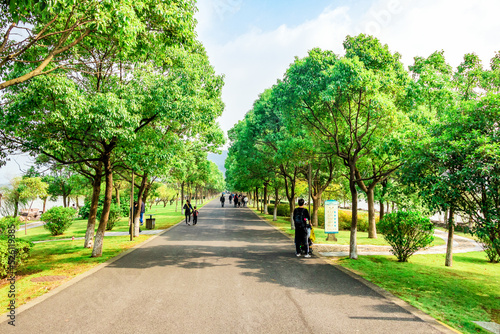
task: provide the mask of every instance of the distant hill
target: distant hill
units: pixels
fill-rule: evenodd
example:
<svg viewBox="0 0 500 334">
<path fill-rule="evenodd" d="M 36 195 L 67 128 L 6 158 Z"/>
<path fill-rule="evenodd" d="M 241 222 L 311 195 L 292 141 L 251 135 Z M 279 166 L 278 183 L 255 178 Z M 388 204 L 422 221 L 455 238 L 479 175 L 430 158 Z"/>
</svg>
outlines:
<svg viewBox="0 0 500 334">
<path fill-rule="evenodd" d="M 225 170 L 224 164 L 227 157 L 228 151 L 224 150 L 223 149 L 222 154 L 220 154 L 208 153 L 208 159 L 216 164 L 223 174 L 225 177 L 226 168 Z"/>
</svg>

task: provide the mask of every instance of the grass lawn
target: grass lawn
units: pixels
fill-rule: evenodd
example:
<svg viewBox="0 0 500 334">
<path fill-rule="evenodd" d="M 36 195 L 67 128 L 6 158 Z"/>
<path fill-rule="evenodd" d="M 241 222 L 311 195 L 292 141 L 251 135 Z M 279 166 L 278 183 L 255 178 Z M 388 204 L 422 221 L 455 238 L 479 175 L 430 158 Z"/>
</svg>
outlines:
<svg viewBox="0 0 500 334">
<path fill-rule="evenodd" d="M 128 236 L 115 236 L 105 237 L 102 257 L 96 258 L 91 258 L 92 249 L 83 249 L 83 240 L 65 241 L 38 243 L 34 245 L 29 259 L 23 267 L 18 268 L 16 284 L 16 302 L 19 307 L 34 298 L 38 297 L 80 274 L 81 274 L 132 247 L 148 239 L 152 235 L 141 235 L 130 241 Z M 59 239 L 85 236 L 87 220 L 77 219 L 63 235 L 54 237 L 50 235 L 49 231 L 41 227 L 29 229 L 26 237 L 23 230 L 16 233 L 16 238 L 34 241 Z M 156 221 L 155 229 L 165 229 L 178 223 L 184 217 L 180 209 L 175 213 L 175 205 L 163 207 L 163 204 L 146 209 L 145 219 L 150 217 L 146 214 L 153 214 Z M 6 280 L 0 280 L 0 314 L 4 313 L 9 302 L 8 295 L 9 287 Z M 32 282 L 31 279 L 40 276 L 66 276 L 65 279 L 52 282 Z M 122 218 L 115 226 L 112 231 L 128 231 L 128 218 Z M 204 206 L 200 204 L 198 208 Z"/>
<path fill-rule="evenodd" d="M 357 261 L 344 258 L 332 261 L 355 271 L 355 272 L 439 320 L 464 333 L 487 333 L 471 321 L 494 321 L 500 324 L 500 264 L 494 264 L 488 263 L 485 254 L 481 252 L 454 254 L 453 267 L 445 267 L 445 254 L 431 255 L 414 255 L 410 258 L 408 263 L 400 263 L 392 256 L 360 256 Z"/>
<path fill-rule="evenodd" d="M 340 231 L 336 235 L 338 241 L 326 241 L 327 236 L 322 228 L 315 228 L 314 230 L 317 244 L 326 244 L 349 245 L 350 239 L 350 231 Z M 278 221 L 272 221 L 273 217 L 272 215 L 266 215 L 256 211 L 256 209 L 250 208 L 261 217 L 271 224 L 292 237 L 293 237 L 295 232 L 290 227 L 290 222 L 288 218 L 278 216 Z M 389 245 L 380 233 L 377 239 L 368 238 L 368 232 L 361 232 L 357 231 L 357 245 L 372 245 L 389 246 Z M 443 245 L 446 243 L 442 238 L 435 238 L 431 246 Z"/>
<path fill-rule="evenodd" d="M 73 237 L 84 237 L 86 232 L 87 220 L 81 219 L 75 219 L 70 227 L 64 234 L 56 236 L 52 236 L 49 231 L 42 226 L 36 228 L 28 229 L 26 236 L 23 225 L 19 227 L 23 230 L 16 232 L 16 237 L 26 240 L 33 241 L 61 239 L 65 239 Z M 150 210 L 147 206 L 144 218 L 144 227 L 141 228 L 145 230 L 145 219 L 149 218 L 149 214 L 153 214 L 153 218 L 155 219 L 155 229 L 165 229 L 179 222 L 184 216 L 180 208 L 180 203 L 177 212 L 175 212 L 175 204 L 171 206 L 169 204 L 165 207 L 162 205 L 154 205 Z M 113 232 L 128 232 L 128 217 L 124 217 L 119 220 L 112 229 Z M 98 222 L 96 222 L 96 227 L 97 229 Z M 198 205 L 199 209 L 202 205 Z"/>
</svg>

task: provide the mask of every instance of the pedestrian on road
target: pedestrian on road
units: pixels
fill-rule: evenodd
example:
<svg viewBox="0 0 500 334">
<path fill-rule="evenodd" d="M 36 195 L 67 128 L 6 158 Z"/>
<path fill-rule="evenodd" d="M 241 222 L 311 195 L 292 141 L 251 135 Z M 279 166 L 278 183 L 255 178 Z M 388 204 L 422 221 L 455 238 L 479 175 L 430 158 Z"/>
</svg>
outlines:
<svg viewBox="0 0 500 334">
<path fill-rule="evenodd" d="M 238 196 L 235 194 L 233 200 L 235 209 L 238 205 Z"/>
<path fill-rule="evenodd" d="M 220 198 L 221 206 L 224 207 L 225 199 L 225 197 L 223 193 Z"/>
<path fill-rule="evenodd" d="M 307 238 L 307 225 L 310 220 L 310 216 L 308 210 L 304 207 L 304 203 L 305 203 L 304 199 L 300 198 L 298 202 L 299 207 L 294 209 L 293 216 L 294 223 L 295 229 L 295 235 L 296 255 L 297 257 L 301 256 L 301 250 L 300 248 L 302 244 L 305 248 L 305 257 L 308 258 L 312 256 L 309 253 L 309 246 Z"/>
<path fill-rule="evenodd" d="M 193 209 L 192 205 L 191 205 L 189 200 L 186 200 L 186 202 L 183 207 L 184 212 L 185 216 L 185 221 L 187 225 L 191 225 L 189 223 L 191 219 L 191 214 L 193 210 Z"/>
<path fill-rule="evenodd" d="M 197 224 L 197 220 L 199 213 L 199 211 L 198 211 L 196 206 L 195 205 L 193 212 L 193 226 Z"/>
<path fill-rule="evenodd" d="M 232 204 L 233 195 L 232 192 L 229 196 L 229 204 Z"/>
<path fill-rule="evenodd" d="M 249 197 L 245 196 L 243 198 L 243 206 L 246 207 L 248 202 L 248 198 Z"/>
</svg>

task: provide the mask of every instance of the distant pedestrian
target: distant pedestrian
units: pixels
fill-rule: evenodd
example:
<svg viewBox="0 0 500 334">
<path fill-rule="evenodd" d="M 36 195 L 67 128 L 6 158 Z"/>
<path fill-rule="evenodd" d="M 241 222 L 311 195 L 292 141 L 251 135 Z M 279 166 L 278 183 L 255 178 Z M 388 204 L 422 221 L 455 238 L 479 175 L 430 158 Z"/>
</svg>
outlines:
<svg viewBox="0 0 500 334">
<path fill-rule="evenodd" d="M 246 207 L 248 202 L 248 198 L 249 197 L 245 196 L 243 198 L 244 207 Z"/>
<path fill-rule="evenodd" d="M 195 205 L 193 212 L 193 226 L 197 224 L 197 220 L 199 213 L 199 211 L 198 211 L 196 206 Z"/>
<path fill-rule="evenodd" d="M 191 214 L 193 210 L 193 209 L 192 205 L 191 205 L 189 200 L 186 200 L 186 202 L 183 207 L 184 212 L 185 216 L 185 221 L 187 225 L 191 225 L 189 223 L 191 219 Z"/>
<path fill-rule="evenodd" d="M 220 198 L 221 206 L 224 207 L 225 199 L 225 197 L 223 193 Z"/>
<path fill-rule="evenodd" d="M 232 192 L 229 196 L 229 204 L 232 204 L 233 195 Z"/>
<path fill-rule="evenodd" d="M 238 197 L 238 208 L 241 207 L 242 203 L 242 197 L 241 193 Z"/>
<path fill-rule="evenodd" d="M 235 194 L 233 199 L 234 207 L 237 207 L 238 205 L 238 196 Z"/>
</svg>

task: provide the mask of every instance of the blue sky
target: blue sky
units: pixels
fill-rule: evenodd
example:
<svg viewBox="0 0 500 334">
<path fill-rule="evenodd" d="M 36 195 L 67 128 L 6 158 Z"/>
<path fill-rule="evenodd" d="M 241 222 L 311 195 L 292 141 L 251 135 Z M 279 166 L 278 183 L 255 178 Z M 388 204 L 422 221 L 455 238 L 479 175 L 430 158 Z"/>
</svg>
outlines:
<svg viewBox="0 0 500 334">
<path fill-rule="evenodd" d="M 342 43 L 346 35 L 355 35 L 362 33 L 373 35 L 389 46 L 390 50 L 399 52 L 406 67 L 412 64 L 414 56 L 427 56 L 437 50 L 444 50 L 447 61 L 455 67 L 460 63 L 465 53 L 474 52 L 478 54 L 486 68 L 495 51 L 500 51 L 500 21 L 497 16 L 500 11 L 500 1 L 496 0 L 348 0 L 275 0 L 271 1 L 257 0 L 198 0 L 198 36 L 205 46 L 211 62 L 217 73 L 226 75 L 223 99 L 227 107 L 219 121 L 226 132 L 251 109 L 259 94 L 274 84 L 283 74 L 295 57 L 307 56 L 307 51 L 315 47 L 332 50 L 339 54 L 343 54 Z"/>
</svg>

